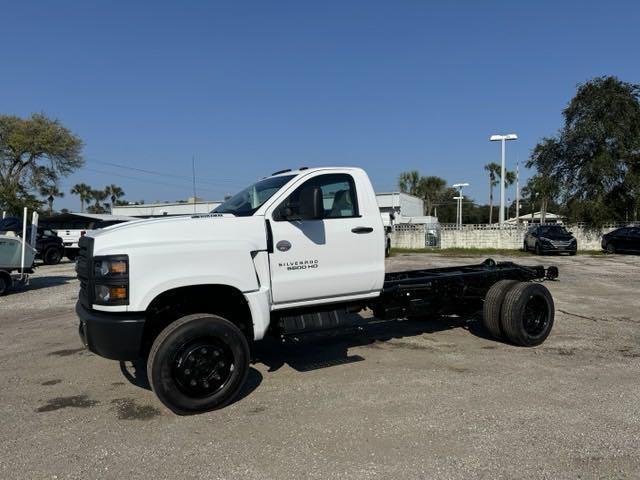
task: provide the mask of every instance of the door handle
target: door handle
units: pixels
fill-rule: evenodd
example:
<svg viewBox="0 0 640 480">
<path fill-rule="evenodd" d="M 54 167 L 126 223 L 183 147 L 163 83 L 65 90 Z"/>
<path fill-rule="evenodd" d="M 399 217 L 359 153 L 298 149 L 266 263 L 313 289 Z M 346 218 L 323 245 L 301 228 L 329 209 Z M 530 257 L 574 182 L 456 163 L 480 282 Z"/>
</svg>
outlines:
<svg viewBox="0 0 640 480">
<path fill-rule="evenodd" d="M 358 234 L 364 234 L 373 232 L 373 228 L 371 227 L 356 227 L 351 229 L 352 232 Z"/>
</svg>

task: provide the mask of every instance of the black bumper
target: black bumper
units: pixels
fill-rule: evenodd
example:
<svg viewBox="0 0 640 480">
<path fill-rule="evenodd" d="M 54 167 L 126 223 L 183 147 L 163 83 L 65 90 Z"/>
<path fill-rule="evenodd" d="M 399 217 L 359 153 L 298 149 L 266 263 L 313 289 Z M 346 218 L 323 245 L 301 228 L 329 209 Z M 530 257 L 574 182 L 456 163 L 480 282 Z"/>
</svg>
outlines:
<svg viewBox="0 0 640 480">
<path fill-rule="evenodd" d="M 108 359 L 121 360 L 134 360 L 140 358 L 145 319 L 145 315 L 141 313 L 109 313 L 87 309 L 79 301 L 76 305 L 76 312 L 80 320 L 79 331 L 80 337 L 83 343 L 90 351 Z"/>
<path fill-rule="evenodd" d="M 540 249 L 542 252 L 549 253 L 555 252 L 560 253 L 573 253 L 577 252 L 577 245 L 569 246 L 556 246 L 549 244 L 544 244 L 540 243 Z"/>
</svg>

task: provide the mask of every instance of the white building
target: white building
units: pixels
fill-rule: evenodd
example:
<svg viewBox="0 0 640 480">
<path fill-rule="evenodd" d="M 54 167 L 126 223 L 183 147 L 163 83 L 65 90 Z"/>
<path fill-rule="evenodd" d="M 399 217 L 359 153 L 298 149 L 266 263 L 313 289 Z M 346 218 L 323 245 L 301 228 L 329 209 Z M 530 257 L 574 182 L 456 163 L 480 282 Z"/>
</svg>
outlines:
<svg viewBox="0 0 640 480">
<path fill-rule="evenodd" d="M 202 214 L 208 213 L 222 203 L 221 201 L 203 201 L 198 199 L 197 201 L 186 202 L 164 203 L 141 204 L 133 205 L 119 205 L 113 207 L 112 212 L 115 215 L 123 215 L 131 217 L 144 218 L 167 216 Z"/>
<path fill-rule="evenodd" d="M 394 215 L 393 224 L 438 224 L 437 217 L 424 215 L 424 200 L 406 193 L 398 192 L 384 192 L 382 193 L 377 193 L 376 197 L 380 210 L 384 225 L 387 226 L 391 225 L 391 211 Z"/>
</svg>

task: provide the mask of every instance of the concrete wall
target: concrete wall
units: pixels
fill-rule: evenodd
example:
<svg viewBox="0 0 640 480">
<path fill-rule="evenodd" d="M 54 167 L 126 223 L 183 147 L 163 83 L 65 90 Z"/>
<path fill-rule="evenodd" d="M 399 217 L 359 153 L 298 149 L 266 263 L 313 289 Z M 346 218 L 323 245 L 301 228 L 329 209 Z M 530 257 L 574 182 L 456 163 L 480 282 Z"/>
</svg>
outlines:
<svg viewBox="0 0 640 480">
<path fill-rule="evenodd" d="M 522 249 L 526 227 L 511 226 L 500 229 L 493 225 L 466 225 L 461 229 L 455 229 L 455 227 L 445 226 L 440 227 L 440 248 L 477 248 Z M 392 247 L 399 248 L 425 248 L 425 225 L 396 225 L 395 232 L 391 235 Z M 612 225 L 597 229 L 574 225 L 567 225 L 566 228 L 573 233 L 577 240 L 579 250 L 601 250 L 601 236 L 619 227 L 618 225 Z"/>
</svg>

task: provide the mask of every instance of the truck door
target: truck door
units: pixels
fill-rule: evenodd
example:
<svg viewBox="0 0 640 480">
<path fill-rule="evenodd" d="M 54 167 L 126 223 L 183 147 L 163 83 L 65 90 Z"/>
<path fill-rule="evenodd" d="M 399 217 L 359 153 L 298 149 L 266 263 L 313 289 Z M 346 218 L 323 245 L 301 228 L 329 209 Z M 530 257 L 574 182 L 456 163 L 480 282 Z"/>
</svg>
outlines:
<svg viewBox="0 0 640 480">
<path fill-rule="evenodd" d="M 273 303 L 277 304 L 351 296 L 367 296 L 379 289 L 378 281 L 380 266 L 384 261 L 384 250 L 382 226 L 378 215 L 377 223 L 369 216 L 361 216 L 358 206 L 358 194 L 353 176 L 345 173 L 324 173 L 311 178 L 298 187 L 267 216 L 270 223 L 273 247 L 270 257 Z M 295 219 L 310 210 L 309 203 L 319 188 L 322 195 L 320 219 Z"/>
</svg>

